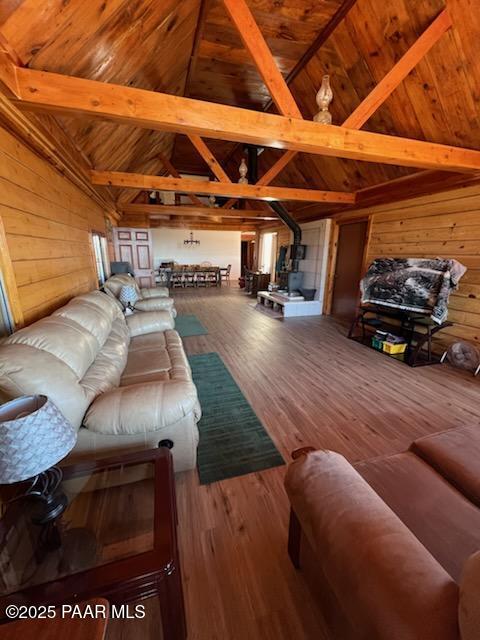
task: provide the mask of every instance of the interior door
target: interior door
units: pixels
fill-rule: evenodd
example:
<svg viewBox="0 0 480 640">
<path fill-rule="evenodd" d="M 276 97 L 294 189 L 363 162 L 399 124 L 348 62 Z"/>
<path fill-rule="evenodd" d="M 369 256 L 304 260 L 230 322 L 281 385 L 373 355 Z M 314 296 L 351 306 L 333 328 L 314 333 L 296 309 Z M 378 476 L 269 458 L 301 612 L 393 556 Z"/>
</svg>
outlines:
<svg viewBox="0 0 480 640">
<path fill-rule="evenodd" d="M 140 287 L 151 287 L 155 286 L 153 270 L 153 254 L 150 229 L 119 228 L 114 228 L 114 234 L 116 259 L 120 261 L 126 261 L 130 263 L 134 271 L 135 277 Z"/>
<path fill-rule="evenodd" d="M 361 277 L 368 224 L 366 220 L 339 225 L 339 233 L 337 247 L 337 255 L 334 279 L 332 305 L 331 314 L 342 320 L 351 320 L 355 313 L 359 296 L 359 284 Z"/>
</svg>

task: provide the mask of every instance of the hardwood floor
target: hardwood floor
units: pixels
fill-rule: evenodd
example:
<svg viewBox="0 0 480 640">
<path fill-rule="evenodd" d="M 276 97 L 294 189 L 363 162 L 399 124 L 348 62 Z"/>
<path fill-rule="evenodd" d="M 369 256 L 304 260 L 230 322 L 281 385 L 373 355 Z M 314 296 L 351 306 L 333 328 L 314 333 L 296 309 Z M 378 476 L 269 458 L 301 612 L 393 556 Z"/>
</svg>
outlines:
<svg viewBox="0 0 480 640">
<path fill-rule="evenodd" d="M 208 330 L 208 335 L 186 338 L 184 343 L 189 354 L 215 351 L 219 353 L 287 461 L 293 449 L 305 445 L 334 449 L 352 461 L 403 450 L 415 437 L 451 427 L 480 422 L 479 380 L 444 365 L 413 369 L 389 359 L 345 338 L 346 329 L 328 317 L 276 320 L 254 310 L 251 305 L 252 300 L 232 286 L 219 289 L 173 291 L 179 314 L 195 314 Z M 283 488 L 284 466 L 200 487 L 195 471 L 177 475 L 177 492 L 184 585 L 190 640 L 323 640 L 327 637 L 320 612 L 304 584 L 301 572 L 295 572 L 286 553 L 288 504 Z"/>
</svg>

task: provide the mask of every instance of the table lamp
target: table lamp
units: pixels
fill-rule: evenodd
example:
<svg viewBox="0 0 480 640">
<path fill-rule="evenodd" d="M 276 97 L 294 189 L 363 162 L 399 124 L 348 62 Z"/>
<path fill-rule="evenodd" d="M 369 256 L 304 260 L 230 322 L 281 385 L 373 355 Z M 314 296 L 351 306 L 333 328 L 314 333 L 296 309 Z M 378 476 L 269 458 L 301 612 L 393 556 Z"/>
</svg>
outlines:
<svg viewBox="0 0 480 640">
<path fill-rule="evenodd" d="M 124 305 L 125 309 L 132 311 L 135 304 L 139 298 L 136 290 L 135 286 L 131 285 L 123 285 L 120 292 L 119 298 L 120 302 Z"/>
<path fill-rule="evenodd" d="M 62 471 L 55 465 L 73 449 L 77 438 L 77 432 L 54 404 L 44 395 L 19 397 L 0 406 L 0 484 L 11 484 L 31 479 L 30 485 L 22 496 L 33 499 L 38 503 L 32 517 L 35 523 L 44 524 L 57 518 L 67 507 L 67 497 L 58 490 L 62 479 Z"/>
</svg>

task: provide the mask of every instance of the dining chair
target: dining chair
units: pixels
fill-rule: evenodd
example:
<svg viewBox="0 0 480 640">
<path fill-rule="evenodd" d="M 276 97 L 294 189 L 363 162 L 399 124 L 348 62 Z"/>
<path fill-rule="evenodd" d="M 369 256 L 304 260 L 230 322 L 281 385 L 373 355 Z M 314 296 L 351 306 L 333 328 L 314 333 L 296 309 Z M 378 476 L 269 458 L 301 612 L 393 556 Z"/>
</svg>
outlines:
<svg viewBox="0 0 480 640">
<path fill-rule="evenodd" d="M 196 270 L 195 282 L 197 287 L 205 287 L 207 286 L 206 279 L 206 273 L 203 269 L 202 271 L 201 264 L 197 271 Z"/>
<path fill-rule="evenodd" d="M 187 287 L 194 287 L 195 285 L 195 271 L 192 267 L 191 269 L 186 269 L 184 273 L 184 286 Z"/>
<path fill-rule="evenodd" d="M 221 281 L 225 280 L 230 286 L 230 274 L 232 265 L 230 264 L 225 268 L 220 268 L 220 279 Z"/>
<path fill-rule="evenodd" d="M 183 272 L 182 272 L 178 270 L 175 270 L 171 272 L 170 279 L 170 285 L 172 288 L 176 288 L 184 286 L 183 285 Z"/>
<path fill-rule="evenodd" d="M 207 286 L 218 286 L 219 283 L 218 270 L 211 268 L 206 271 L 206 282 Z"/>
</svg>

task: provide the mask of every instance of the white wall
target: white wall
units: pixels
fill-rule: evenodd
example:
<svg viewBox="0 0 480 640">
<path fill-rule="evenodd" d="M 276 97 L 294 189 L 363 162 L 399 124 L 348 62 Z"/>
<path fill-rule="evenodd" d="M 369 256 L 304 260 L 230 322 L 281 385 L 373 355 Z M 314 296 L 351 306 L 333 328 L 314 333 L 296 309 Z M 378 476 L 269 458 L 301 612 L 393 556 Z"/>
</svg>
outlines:
<svg viewBox="0 0 480 640">
<path fill-rule="evenodd" d="M 326 219 L 309 222 L 300 225 L 302 230 L 302 244 L 307 244 L 306 259 L 299 262 L 299 270 L 304 272 L 303 288 L 316 288 L 315 300 L 319 300 L 323 308 L 324 297 L 327 271 L 328 251 L 330 232 L 331 220 Z"/>
<path fill-rule="evenodd" d="M 231 278 L 239 278 L 240 272 L 241 231 L 233 231 L 193 230 L 194 238 L 200 240 L 200 245 L 186 246 L 183 241 L 189 238 L 191 229 L 158 228 L 152 230 L 154 262 L 154 268 L 158 268 L 160 262 L 173 260 L 180 264 L 199 264 L 207 260 L 214 266 L 226 267 L 228 263 L 232 265 Z"/>
</svg>

